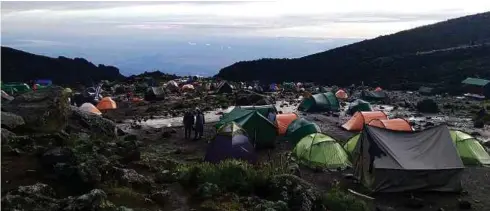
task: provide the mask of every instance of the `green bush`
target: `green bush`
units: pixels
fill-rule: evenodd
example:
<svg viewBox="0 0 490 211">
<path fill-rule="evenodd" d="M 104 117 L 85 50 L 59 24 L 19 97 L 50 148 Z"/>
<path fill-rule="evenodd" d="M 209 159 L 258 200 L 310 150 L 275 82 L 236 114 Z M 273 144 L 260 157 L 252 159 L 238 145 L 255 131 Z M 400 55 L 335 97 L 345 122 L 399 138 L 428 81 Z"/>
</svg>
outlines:
<svg viewBox="0 0 490 211">
<path fill-rule="evenodd" d="M 329 210 L 336 211 L 365 211 L 369 210 L 367 205 L 364 201 L 360 200 L 353 196 L 342 191 L 335 187 L 323 196 L 322 202 L 325 207 Z"/>
</svg>

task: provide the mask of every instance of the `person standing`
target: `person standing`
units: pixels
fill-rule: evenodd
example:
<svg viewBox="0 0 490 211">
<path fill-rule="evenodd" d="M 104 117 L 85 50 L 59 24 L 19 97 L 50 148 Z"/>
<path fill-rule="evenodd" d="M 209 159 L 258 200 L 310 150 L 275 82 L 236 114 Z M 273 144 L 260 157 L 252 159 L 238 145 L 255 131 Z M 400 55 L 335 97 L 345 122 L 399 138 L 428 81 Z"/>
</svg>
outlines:
<svg viewBox="0 0 490 211">
<path fill-rule="evenodd" d="M 194 116 L 190 111 L 186 111 L 183 118 L 184 129 L 185 135 L 185 139 L 190 139 L 191 137 L 192 127 L 194 123 Z"/>
<path fill-rule="evenodd" d="M 196 109 L 196 113 L 195 130 L 195 140 L 196 140 L 200 139 L 203 135 L 204 126 L 205 122 L 205 118 L 203 112 L 198 109 Z"/>
</svg>

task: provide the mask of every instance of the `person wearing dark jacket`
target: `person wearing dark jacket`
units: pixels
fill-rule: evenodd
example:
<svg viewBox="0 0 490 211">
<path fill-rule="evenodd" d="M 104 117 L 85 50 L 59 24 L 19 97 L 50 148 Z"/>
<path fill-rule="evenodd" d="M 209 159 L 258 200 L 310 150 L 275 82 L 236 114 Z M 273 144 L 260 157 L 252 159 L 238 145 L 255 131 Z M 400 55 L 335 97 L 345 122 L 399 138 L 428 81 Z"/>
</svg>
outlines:
<svg viewBox="0 0 490 211">
<path fill-rule="evenodd" d="M 197 140 L 200 139 L 203 135 L 204 126 L 205 122 L 205 118 L 203 113 L 198 109 L 196 111 L 195 128 L 195 138 L 193 139 Z"/>
<path fill-rule="evenodd" d="M 183 122 L 185 131 L 185 139 L 190 139 L 191 137 L 192 128 L 195 120 L 194 121 L 194 116 L 190 111 L 186 111 L 183 118 Z"/>
</svg>

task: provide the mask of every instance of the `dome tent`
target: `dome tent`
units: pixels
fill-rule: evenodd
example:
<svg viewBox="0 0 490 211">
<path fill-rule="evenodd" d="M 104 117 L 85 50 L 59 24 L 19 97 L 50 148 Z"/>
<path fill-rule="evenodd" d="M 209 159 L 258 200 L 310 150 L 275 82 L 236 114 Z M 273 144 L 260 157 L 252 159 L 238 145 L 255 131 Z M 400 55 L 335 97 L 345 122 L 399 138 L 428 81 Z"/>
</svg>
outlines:
<svg viewBox="0 0 490 211">
<path fill-rule="evenodd" d="M 338 99 L 345 100 L 348 98 L 348 95 L 344 90 L 340 89 L 335 93 L 335 95 Z"/>
<path fill-rule="evenodd" d="M 320 133 L 321 129 L 314 123 L 307 120 L 303 118 L 299 118 L 295 120 L 288 126 L 288 127 L 285 135 L 286 139 L 294 144 L 298 143 L 301 139 L 307 135 L 314 133 Z"/>
<path fill-rule="evenodd" d="M 380 111 L 373 111 L 369 112 L 356 112 L 351 118 L 351 119 L 341 126 L 345 129 L 349 131 L 358 131 L 362 130 L 365 124 L 368 124 L 371 120 L 376 119 L 381 119 L 385 120 L 389 118 L 387 116 L 384 112 Z"/>
<path fill-rule="evenodd" d="M 352 115 L 356 112 L 363 111 L 371 111 L 373 110 L 370 103 L 363 100 L 358 99 L 349 104 L 348 108 L 346 112 L 347 114 Z"/>
<path fill-rule="evenodd" d="M 388 119 L 384 120 L 380 119 L 374 119 L 369 122 L 369 125 L 387 129 L 391 130 L 400 131 L 413 131 L 412 128 L 407 120 L 399 118 L 395 118 L 397 119 Z"/>
<path fill-rule="evenodd" d="M 83 104 L 79 107 L 80 109 L 80 110 L 90 113 L 100 115 L 102 114 L 99 109 L 96 108 L 93 104 L 89 103 L 85 103 Z"/>
<path fill-rule="evenodd" d="M 289 126 L 292 122 L 298 118 L 298 115 L 294 113 L 288 113 L 286 114 L 277 114 L 276 117 L 276 124 L 278 128 L 278 134 L 281 135 L 285 135 Z"/>
<path fill-rule="evenodd" d="M 450 133 L 452 140 L 455 145 L 459 155 L 464 164 L 469 166 L 473 165 L 490 165 L 490 155 L 486 152 L 484 147 L 479 143 L 477 139 L 468 134 L 461 131 L 451 130 Z"/>
<path fill-rule="evenodd" d="M 115 101 L 110 97 L 105 97 L 100 100 L 100 101 L 97 105 L 97 109 L 102 110 L 104 110 L 117 109 L 117 105 Z"/>
<path fill-rule="evenodd" d="M 216 137 L 209 143 L 204 160 L 205 161 L 213 163 L 218 163 L 224 160 L 229 159 L 236 159 L 248 161 L 250 163 L 255 163 L 257 159 L 253 146 L 249 141 L 246 131 L 234 122 L 229 122 L 224 125 L 218 129 Z"/>
<path fill-rule="evenodd" d="M 299 159 L 300 162 L 312 168 L 321 167 L 331 169 L 344 168 L 352 166 L 351 162 L 349 161 L 348 156 L 342 147 L 332 138 L 326 135 L 319 133 L 314 133 L 308 135 L 304 137 L 298 142 L 293 150 L 293 156 Z"/>
<path fill-rule="evenodd" d="M 336 96 L 331 92 L 326 92 L 328 93 L 323 93 L 312 95 L 304 99 L 302 103 L 299 105 L 298 109 L 302 111 L 311 112 L 333 111 L 339 111 L 340 107 L 340 105 L 338 100 Z"/>
</svg>

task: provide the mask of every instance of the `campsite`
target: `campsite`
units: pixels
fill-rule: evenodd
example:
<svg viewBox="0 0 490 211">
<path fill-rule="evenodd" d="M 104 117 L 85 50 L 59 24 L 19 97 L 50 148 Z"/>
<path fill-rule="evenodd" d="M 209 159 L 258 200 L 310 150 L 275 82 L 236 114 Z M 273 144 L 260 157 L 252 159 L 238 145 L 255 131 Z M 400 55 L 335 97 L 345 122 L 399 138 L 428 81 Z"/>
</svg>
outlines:
<svg viewBox="0 0 490 211">
<path fill-rule="evenodd" d="M 266 85 L 216 81 L 212 79 L 191 77 L 158 82 L 159 86 L 149 86 L 144 82 L 106 82 L 81 90 L 50 85 L 42 89 L 26 91 L 2 98 L 2 191 L 15 198 L 18 193 L 37 201 L 40 193 L 19 193 L 16 187 L 39 181 L 50 185 L 49 190 L 55 193 L 70 196 L 86 192 L 88 187 L 101 189 L 112 204 L 137 210 L 193 210 L 264 210 L 267 205 L 276 210 L 440 210 L 485 209 L 490 206 L 487 201 L 490 158 L 488 154 L 490 137 L 485 101 L 467 96 L 430 95 L 416 91 L 392 91 L 364 86 L 347 88 L 327 87 L 314 84 L 290 83 Z M 212 165 L 222 168 L 242 168 L 244 172 L 248 168 L 272 168 L 277 174 L 292 175 L 281 182 L 296 184 L 282 196 L 273 196 L 274 190 L 263 197 L 256 190 L 241 186 L 253 181 L 250 176 L 238 184 L 221 182 L 217 171 L 207 179 L 197 177 L 197 188 L 181 177 L 185 169 L 194 168 L 198 171 L 212 171 Z M 205 115 L 204 136 L 200 140 L 185 139 L 182 118 L 186 111 L 193 111 L 200 108 Z M 317 195 L 306 195 L 298 201 L 292 199 L 303 191 L 338 193 L 338 201 L 329 202 Z M 42 122 L 44 109 L 62 109 L 48 112 L 52 121 Z M 73 198 L 54 200 L 49 206 L 60 206 Z M 230 187 L 239 187 L 249 194 L 236 192 Z M 50 107 L 38 103 L 40 99 L 50 103 Z M 271 112 L 276 113 L 274 122 L 268 118 Z M 79 197 L 98 197 L 92 194 Z M 37 111 L 28 110 L 35 105 Z M 483 126 L 476 123 L 484 120 Z"/>
</svg>

